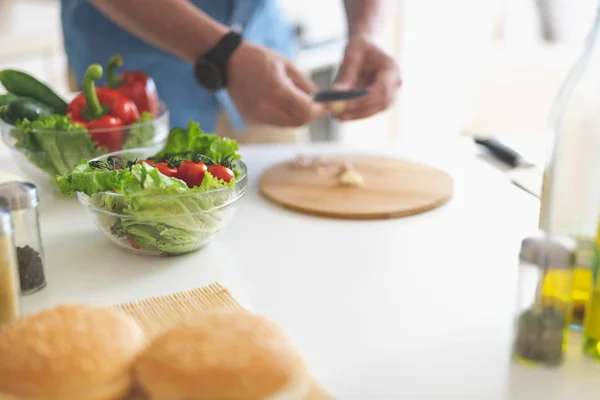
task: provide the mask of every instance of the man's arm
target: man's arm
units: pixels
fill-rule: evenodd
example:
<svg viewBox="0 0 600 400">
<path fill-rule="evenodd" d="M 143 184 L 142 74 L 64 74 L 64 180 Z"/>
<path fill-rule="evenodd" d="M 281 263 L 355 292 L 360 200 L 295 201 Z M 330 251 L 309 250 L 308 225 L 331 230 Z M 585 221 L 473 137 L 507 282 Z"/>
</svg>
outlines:
<svg viewBox="0 0 600 400">
<path fill-rule="evenodd" d="M 124 29 L 151 44 L 191 63 L 214 47 L 221 37 L 228 32 L 227 26 L 221 24 L 210 17 L 187 0 L 92 0 L 92 4 L 110 19 Z"/>
<path fill-rule="evenodd" d="M 360 36 L 371 37 L 377 30 L 383 7 L 382 6 L 383 0 L 344 0 L 345 7 L 348 24 L 348 32 L 350 37 L 355 36 Z"/>
</svg>

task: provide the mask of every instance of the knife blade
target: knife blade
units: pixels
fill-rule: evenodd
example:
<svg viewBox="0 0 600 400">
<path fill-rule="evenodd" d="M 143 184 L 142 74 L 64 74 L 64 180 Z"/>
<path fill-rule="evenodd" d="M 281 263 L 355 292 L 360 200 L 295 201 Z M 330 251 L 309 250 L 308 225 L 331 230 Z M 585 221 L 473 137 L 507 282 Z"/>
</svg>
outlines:
<svg viewBox="0 0 600 400">
<path fill-rule="evenodd" d="M 539 199 L 541 194 L 543 175 L 543 169 L 528 161 L 518 152 L 496 139 L 490 138 L 474 138 L 475 143 L 483 147 L 496 159 L 509 166 L 510 168 L 507 172 L 510 182 L 518 188 Z"/>
<path fill-rule="evenodd" d="M 351 89 L 349 90 L 324 90 L 317 92 L 314 96 L 314 101 L 316 102 L 325 103 L 341 101 L 351 100 L 365 96 L 369 94 L 368 90 L 358 89 Z"/>
</svg>

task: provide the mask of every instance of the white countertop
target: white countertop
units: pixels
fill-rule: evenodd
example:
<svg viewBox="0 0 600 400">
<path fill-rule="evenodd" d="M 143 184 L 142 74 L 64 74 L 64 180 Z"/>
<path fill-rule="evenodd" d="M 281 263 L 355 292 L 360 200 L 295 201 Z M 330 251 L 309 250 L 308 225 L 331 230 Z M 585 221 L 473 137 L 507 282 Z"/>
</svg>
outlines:
<svg viewBox="0 0 600 400">
<path fill-rule="evenodd" d="M 510 364 L 511 319 L 516 295 L 519 240 L 537 228 L 538 200 L 512 186 L 505 175 L 474 156 L 473 146 L 462 141 L 455 146 L 440 146 L 438 151 L 410 151 L 412 157 L 446 169 L 455 179 L 455 197 L 441 209 L 413 217 L 386 221 L 341 221 L 312 217 L 284 210 L 263 199 L 257 191 L 257 179 L 262 169 L 279 160 L 294 155 L 298 148 L 277 146 L 243 147 L 243 154 L 250 170 L 250 188 L 235 219 L 210 246 L 199 252 L 177 258 L 145 258 L 114 247 L 93 225 L 90 217 L 75 199 L 44 199 L 41 216 L 49 285 L 43 291 L 22 299 L 26 313 L 63 302 L 85 302 L 108 305 L 194 288 L 216 281 L 229 288 L 236 299 L 249 308 L 275 319 L 296 339 L 318 379 L 336 398 L 349 399 L 595 399 L 600 395 L 600 366 L 578 355 L 577 348 L 564 367 L 553 371 L 527 369 Z M 307 151 L 333 151 L 342 150 L 331 146 L 308 146 Z M 1 168 L 12 169 L 4 148 L 0 152 Z"/>
<path fill-rule="evenodd" d="M 35 55 L 47 55 L 62 48 L 62 37 L 60 17 L 60 2 L 56 0 L 0 0 L 0 62 L 16 57 L 21 57 Z"/>
</svg>

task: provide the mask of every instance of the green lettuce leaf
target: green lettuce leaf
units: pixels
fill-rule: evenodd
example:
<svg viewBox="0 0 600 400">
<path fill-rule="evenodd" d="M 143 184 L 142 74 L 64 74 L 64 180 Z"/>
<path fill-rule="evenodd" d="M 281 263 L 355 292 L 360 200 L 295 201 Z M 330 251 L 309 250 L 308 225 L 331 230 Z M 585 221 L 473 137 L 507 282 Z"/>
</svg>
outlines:
<svg viewBox="0 0 600 400">
<path fill-rule="evenodd" d="M 240 159 L 238 143 L 232 139 L 212 134 L 205 134 L 200 128 L 199 124 L 189 120 L 187 129 L 180 127 L 173 128 L 170 132 L 168 138 L 167 143 L 161 152 L 160 152 L 152 159 L 161 160 L 175 156 L 189 159 L 198 154 L 206 156 L 219 163 L 226 157 L 233 159 Z"/>
<path fill-rule="evenodd" d="M 72 122 L 70 117 L 62 115 L 43 116 L 33 122 L 26 119 L 17 122 L 16 127 L 11 131 L 11 135 L 15 140 L 15 147 L 23 153 L 29 161 L 52 176 L 67 174 L 82 158 L 90 159 L 104 153 L 103 149 L 97 149 L 96 144 L 90 137 L 85 127 Z"/>
<path fill-rule="evenodd" d="M 90 166 L 87 160 L 83 159 L 79 164 L 64 176 L 57 176 L 56 181 L 60 192 L 65 195 L 70 195 L 76 192 L 82 192 L 90 195 L 101 192 L 122 192 L 129 185 L 136 180 L 129 169 L 112 170 L 97 169 Z"/>
<path fill-rule="evenodd" d="M 128 137 L 123 146 L 123 150 L 147 146 L 153 142 L 155 134 L 155 128 L 153 124 L 148 122 L 154 119 L 152 113 L 148 112 L 143 112 L 140 119 L 131 126 Z"/>
</svg>

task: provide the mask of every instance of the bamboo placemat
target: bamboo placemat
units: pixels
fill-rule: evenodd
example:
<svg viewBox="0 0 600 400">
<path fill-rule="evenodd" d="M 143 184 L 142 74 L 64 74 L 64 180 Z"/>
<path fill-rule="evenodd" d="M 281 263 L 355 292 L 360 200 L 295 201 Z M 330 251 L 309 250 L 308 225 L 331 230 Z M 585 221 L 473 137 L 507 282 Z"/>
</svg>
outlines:
<svg viewBox="0 0 600 400">
<path fill-rule="evenodd" d="M 148 298 L 115 306 L 113 307 L 133 317 L 145 333 L 147 338 L 151 339 L 165 330 L 177 324 L 204 313 L 219 311 L 238 311 L 243 309 L 232 296 L 228 289 L 215 282 L 207 286 L 187 291 L 178 292 L 163 296 Z M 330 396 L 315 383 L 310 395 L 304 400 L 331 400 Z M 136 395 L 134 400 L 142 400 L 140 396 Z"/>
</svg>

